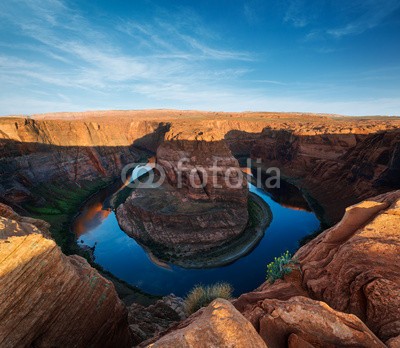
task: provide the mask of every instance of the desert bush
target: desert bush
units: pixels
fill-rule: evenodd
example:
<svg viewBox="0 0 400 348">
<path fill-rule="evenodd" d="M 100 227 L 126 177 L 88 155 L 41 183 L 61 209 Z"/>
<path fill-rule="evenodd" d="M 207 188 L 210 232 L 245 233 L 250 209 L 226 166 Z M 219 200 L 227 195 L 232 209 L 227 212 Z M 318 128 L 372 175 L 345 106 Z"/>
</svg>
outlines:
<svg viewBox="0 0 400 348">
<path fill-rule="evenodd" d="M 227 283 L 221 282 L 208 286 L 196 285 L 188 294 L 185 299 L 185 308 L 188 315 L 189 315 L 195 312 L 199 309 L 206 306 L 211 303 L 214 299 L 219 298 L 228 299 L 232 298 L 233 289 L 231 285 Z"/>
<path fill-rule="evenodd" d="M 287 251 L 279 257 L 275 257 L 273 261 L 267 265 L 267 274 L 266 278 L 270 283 L 274 283 L 277 279 L 281 279 L 285 276 L 283 275 L 289 274 L 292 270 L 292 266 L 299 263 L 297 261 L 293 259 L 291 254 Z"/>
</svg>

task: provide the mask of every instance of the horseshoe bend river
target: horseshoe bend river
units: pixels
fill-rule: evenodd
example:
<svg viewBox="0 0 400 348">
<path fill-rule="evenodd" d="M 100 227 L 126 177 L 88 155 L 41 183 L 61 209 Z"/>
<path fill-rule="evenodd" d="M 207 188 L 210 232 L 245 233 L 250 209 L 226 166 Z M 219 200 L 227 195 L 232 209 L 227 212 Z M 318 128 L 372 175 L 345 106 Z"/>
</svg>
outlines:
<svg viewBox="0 0 400 348">
<path fill-rule="evenodd" d="M 119 226 L 114 211 L 109 206 L 108 202 L 116 190 L 109 187 L 98 192 L 82 206 L 72 225 L 72 231 L 76 236 L 77 243 L 81 246 L 92 248 L 94 261 L 105 269 L 126 282 L 141 289 L 149 294 L 164 295 L 171 293 L 182 297 L 197 284 L 206 285 L 221 281 L 229 282 L 233 287 L 235 296 L 252 290 L 259 286 L 265 279 L 267 264 L 287 250 L 293 253 L 299 248 L 299 240 L 320 228 L 320 222 L 315 214 L 309 208 L 301 193 L 293 185 L 285 184 L 279 189 L 275 189 L 272 194 L 249 183 L 249 190 L 264 200 L 269 206 L 272 212 L 272 220 L 261 240 L 251 252 L 228 265 L 214 268 L 198 269 L 186 269 L 174 265 L 157 262 L 135 240 L 124 233 Z"/>
</svg>

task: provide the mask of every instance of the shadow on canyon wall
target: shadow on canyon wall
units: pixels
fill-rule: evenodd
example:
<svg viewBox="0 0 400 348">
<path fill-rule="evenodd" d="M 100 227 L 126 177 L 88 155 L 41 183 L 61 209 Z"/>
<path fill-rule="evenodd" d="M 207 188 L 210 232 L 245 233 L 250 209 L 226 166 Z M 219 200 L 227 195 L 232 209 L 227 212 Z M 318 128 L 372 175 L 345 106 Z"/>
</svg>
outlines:
<svg viewBox="0 0 400 348">
<path fill-rule="evenodd" d="M 317 201 L 323 209 L 322 218 L 330 225 L 340 220 L 346 207 L 368 197 L 395 189 L 400 187 L 400 130 L 385 131 L 369 134 L 339 134 L 299 135 L 287 130 L 275 130 L 265 127 L 261 133 L 252 133 L 236 130 L 228 131 L 224 137 L 233 155 L 237 158 L 249 157 L 254 160 L 260 158 L 262 168 L 274 166 L 280 169 L 283 178 L 301 189 L 309 202 L 313 200 Z M 164 140 L 170 128 L 169 123 L 158 123 L 155 129 L 135 140 L 128 146 L 60 146 L 35 142 L 20 142 L 8 139 L 0 139 L 0 200 L 21 211 L 21 203 L 33 200 L 36 204 L 47 197 L 35 197 L 31 189 L 50 182 L 59 182 L 66 183 L 119 177 L 121 168 L 126 164 L 138 161 L 149 153 L 153 153 Z M 196 140 L 183 140 L 189 143 L 207 142 L 201 131 Z M 173 138 L 179 139 L 179 133 Z"/>
<path fill-rule="evenodd" d="M 264 168 L 269 167 L 278 167 L 283 178 L 300 188 L 309 202 L 317 201 L 323 209 L 322 216 L 325 223 L 331 225 L 339 221 L 343 215 L 346 207 L 356 203 L 363 199 L 388 191 L 400 188 L 400 130 L 385 131 L 369 134 L 340 134 L 298 135 L 285 130 L 276 131 L 265 127 L 261 133 L 250 133 L 234 130 L 227 133 L 225 137 L 233 154 L 238 157 L 248 157 L 261 160 L 260 166 Z"/>
</svg>

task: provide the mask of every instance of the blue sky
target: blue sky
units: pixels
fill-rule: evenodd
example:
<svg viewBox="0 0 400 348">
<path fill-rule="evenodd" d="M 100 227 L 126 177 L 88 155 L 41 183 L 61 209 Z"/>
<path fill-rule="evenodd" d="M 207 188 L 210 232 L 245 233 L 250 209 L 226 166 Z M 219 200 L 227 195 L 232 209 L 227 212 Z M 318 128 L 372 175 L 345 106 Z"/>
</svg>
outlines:
<svg viewBox="0 0 400 348">
<path fill-rule="evenodd" d="M 5 0 L 0 3 L 0 115 L 10 114 L 109 109 L 130 109 L 163 108 L 235 111 L 251 110 L 316 112 L 355 115 L 400 115 L 400 0 L 220 0 L 184 1 L 150 0 L 114 1 L 40 0 Z"/>
</svg>

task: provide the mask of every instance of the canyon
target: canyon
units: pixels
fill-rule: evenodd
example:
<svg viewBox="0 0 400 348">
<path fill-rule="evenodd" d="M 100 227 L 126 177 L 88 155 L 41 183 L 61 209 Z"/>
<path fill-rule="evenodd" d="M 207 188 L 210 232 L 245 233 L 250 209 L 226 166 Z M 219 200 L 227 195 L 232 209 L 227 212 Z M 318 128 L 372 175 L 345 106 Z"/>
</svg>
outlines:
<svg viewBox="0 0 400 348">
<path fill-rule="evenodd" d="M 121 346 L 185 347 L 228 346 L 235 340 L 238 347 L 245 347 L 249 339 L 253 347 L 326 347 L 347 346 L 396 348 L 400 346 L 399 258 L 400 192 L 400 118 L 358 117 L 288 113 L 228 113 L 164 110 L 69 113 L 0 117 L 0 264 L 1 280 L 0 315 L 2 322 L 0 341 L 2 346 Z M 157 163 L 164 168 L 168 179 L 164 186 L 149 193 L 139 189 L 117 208 L 120 224 L 126 232 L 145 244 L 157 243 L 175 252 L 179 250 L 188 258 L 221 245 L 243 233 L 248 220 L 248 199 L 247 180 L 238 190 L 232 191 L 224 185 L 216 190 L 207 184 L 200 189 L 191 189 L 184 177 L 182 189 L 177 187 L 176 178 L 177 161 L 183 156 L 188 157 L 190 168 L 208 167 L 215 156 L 224 158 L 222 165 L 224 172 L 229 167 L 238 167 L 242 159 L 251 157 L 255 168 L 278 167 L 283 178 L 300 189 L 309 205 L 328 228 L 297 251 L 294 257 L 298 264 L 290 274 L 272 284 L 267 281 L 258 288 L 232 301 L 217 300 L 186 319 L 163 301 L 146 308 L 133 304 L 127 309 L 118 297 L 113 284 L 79 256 L 73 255 L 77 249 L 69 249 L 68 225 L 75 208 L 99 188 L 119 180 L 121 169 L 127 164 L 139 162 L 156 153 Z M 138 316 L 148 320 L 148 333 L 137 320 Z M 138 233 L 138 224 L 147 225 Z M 149 324 L 157 316 L 157 325 Z M 181 233 L 175 233 L 179 224 Z"/>
<path fill-rule="evenodd" d="M 31 191 L 32 186 L 51 181 L 71 181 L 92 180 L 96 178 L 119 176 L 121 167 L 140 159 L 142 150 L 155 152 L 163 140 L 212 141 L 225 141 L 236 158 L 248 156 L 254 159 L 260 158 L 264 167 L 276 166 L 281 170 L 281 174 L 302 189 L 321 206 L 321 216 L 330 224 L 339 221 L 346 207 L 361 200 L 399 187 L 398 177 L 400 165 L 399 130 L 400 120 L 396 118 L 366 118 L 276 113 L 220 113 L 188 111 L 149 110 L 145 111 L 115 111 L 34 115 L 28 118 L 20 117 L 4 117 L 0 120 L 1 132 L 1 169 L 0 195 L 4 204 L 10 204 L 17 209 L 22 208 L 21 203 L 38 199 Z M 337 182 L 341 182 L 341 189 L 337 190 Z"/>
</svg>

